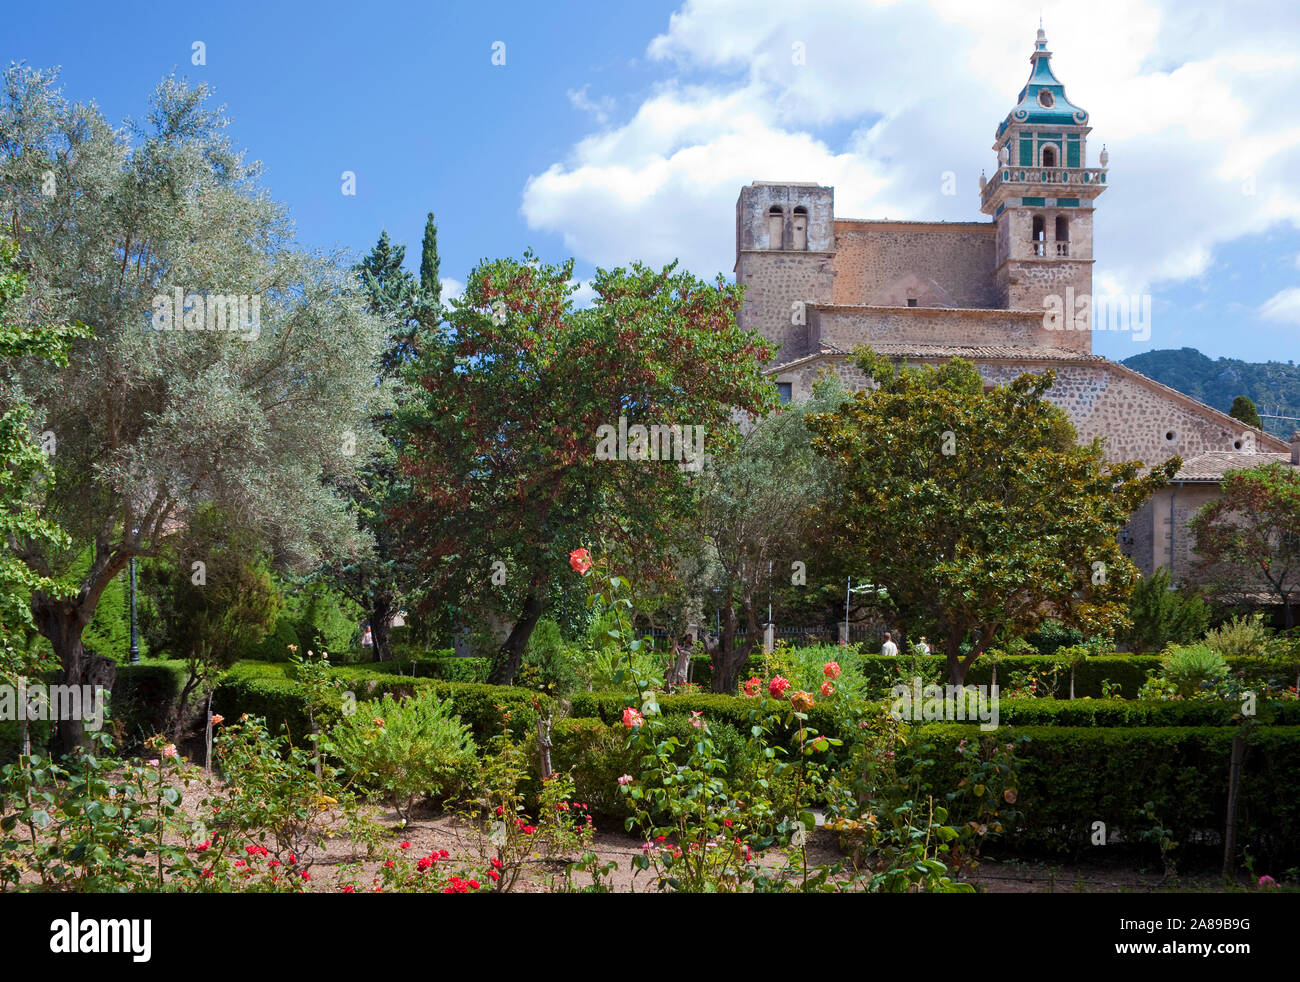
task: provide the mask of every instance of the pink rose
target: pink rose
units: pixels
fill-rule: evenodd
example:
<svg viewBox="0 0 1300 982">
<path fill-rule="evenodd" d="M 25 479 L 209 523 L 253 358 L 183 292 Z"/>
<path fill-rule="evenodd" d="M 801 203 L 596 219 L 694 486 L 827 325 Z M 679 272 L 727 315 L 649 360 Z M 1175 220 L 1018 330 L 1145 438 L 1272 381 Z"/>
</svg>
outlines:
<svg viewBox="0 0 1300 982">
<path fill-rule="evenodd" d="M 644 718 L 638 710 L 632 707 L 626 707 L 624 711 L 622 720 L 625 727 L 630 729 L 641 726 L 644 722 Z"/>
</svg>

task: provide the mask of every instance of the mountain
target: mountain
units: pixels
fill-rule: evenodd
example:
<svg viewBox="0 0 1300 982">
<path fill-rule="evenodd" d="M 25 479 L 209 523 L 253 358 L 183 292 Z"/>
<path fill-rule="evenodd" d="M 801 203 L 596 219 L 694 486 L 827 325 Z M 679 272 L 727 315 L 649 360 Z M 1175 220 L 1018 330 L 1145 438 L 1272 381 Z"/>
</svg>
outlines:
<svg viewBox="0 0 1300 982">
<path fill-rule="evenodd" d="M 1235 396 L 1248 395 L 1263 419 L 1265 431 L 1288 440 L 1293 431 L 1300 428 L 1300 367 L 1293 362 L 1270 362 L 1256 363 L 1226 358 L 1212 359 L 1193 348 L 1151 350 L 1125 359 L 1122 364 L 1224 412 L 1228 412 Z M 1269 418 L 1268 414 L 1295 418 Z"/>
</svg>

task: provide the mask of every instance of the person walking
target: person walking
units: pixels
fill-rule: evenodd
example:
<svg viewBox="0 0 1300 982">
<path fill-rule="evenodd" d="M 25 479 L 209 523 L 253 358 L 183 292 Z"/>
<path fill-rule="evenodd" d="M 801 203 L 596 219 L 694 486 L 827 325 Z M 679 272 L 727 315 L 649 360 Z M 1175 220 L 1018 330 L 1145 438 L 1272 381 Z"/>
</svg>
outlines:
<svg viewBox="0 0 1300 982">
<path fill-rule="evenodd" d="M 892 632 L 886 632 L 884 636 L 884 642 L 881 649 L 881 654 L 885 656 L 896 656 L 898 653 L 898 647 L 892 639 Z"/>
</svg>

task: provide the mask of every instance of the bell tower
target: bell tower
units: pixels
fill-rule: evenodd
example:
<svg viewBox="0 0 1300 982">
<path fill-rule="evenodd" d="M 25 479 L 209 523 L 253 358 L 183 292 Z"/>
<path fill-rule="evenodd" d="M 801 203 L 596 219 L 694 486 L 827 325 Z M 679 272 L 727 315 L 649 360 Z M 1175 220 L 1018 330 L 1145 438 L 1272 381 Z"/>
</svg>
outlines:
<svg viewBox="0 0 1300 982">
<path fill-rule="evenodd" d="M 1058 301 L 1066 313 L 1065 330 L 1053 331 L 1044 339 L 1049 345 L 1091 353 L 1091 329 L 1082 329 L 1087 317 L 1070 318 L 1074 299 L 1092 293 L 1092 240 L 1094 201 L 1106 188 L 1107 151 L 1101 150 L 1098 167 L 1087 166 L 1088 113 L 1068 101 L 1062 83 L 1053 75 L 1045 33 L 1040 25 L 1031 58 L 1031 72 L 1015 106 L 998 127 L 993 148 L 997 155 L 997 168 L 991 180 L 981 175 L 981 210 L 996 221 L 996 284 L 1001 305 L 1008 309 L 1041 311 Z"/>
</svg>

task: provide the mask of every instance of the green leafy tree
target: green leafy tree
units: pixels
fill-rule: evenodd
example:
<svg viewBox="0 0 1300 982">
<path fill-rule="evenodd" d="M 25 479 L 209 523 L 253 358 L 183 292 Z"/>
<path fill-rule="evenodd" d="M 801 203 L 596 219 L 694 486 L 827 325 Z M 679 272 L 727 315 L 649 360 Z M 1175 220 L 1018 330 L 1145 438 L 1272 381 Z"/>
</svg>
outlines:
<svg viewBox="0 0 1300 982">
<path fill-rule="evenodd" d="M 1119 638 L 1135 652 L 1160 651 L 1170 644 L 1186 644 L 1199 638 L 1207 629 L 1211 616 L 1211 609 L 1196 593 L 1172 589 L 1170 571 L 1162 566 L 1149 576 L 1139 578 L 1132 591 L 1129 603 L 1129 619 L 1131 626 L 1119 632 Z"/>
<path fill-rule="evenodd" d="M 1294 626 L 1293 598 L 1300 587 L 1300 471 L 1286 464 L 1277 462 L 1253 468 L 1230 471 L 1223 479 L 1220 497 L 1202 507 L 1188 524 L 1201 560 L 1197 569 L 1206 574 L 1217 597 L 1249 603 L 1252 594 L 1263 594 L 1275 599 L 1284 608 L 1286 628 Z"/>
<path fill-rule="evenodd" d="M 1258 429 L 1262 429 L 1262 422 L 1254 403 L 1248 395 L 1238 395 L 1233 401 L 1229 412 L 1230 416 Z"/>
<path fill-rule="evenodd" d="M 697 589 L 721 608 L 721 629 L 713 659 L 712 687 L 715 692 L 732 693 L 750 652 L 761 640 L 760 611 L 764 614 L 774 576 L 789 584 L 794 569 L 798 579 L 806 581 L 808 566 L 819 565 L 808 545 L 815 508 L 834 496 L 835 474 L 829 462 L 812 450 L 812 436 L 806 423 L 810 414 L 835 412 L 850 396 L 836 375 L 819 380 L 809 401 L 780 407 L 751 428 L 731 451 L 714 457 L 700 484 L 697 526 L 700 539 L 705 543 Z M 747 628 L 744 644 L 736 644 L 737 629 L 742 618 Z"/>
<path fill-rule="evenodd" d="M 732 412 L 760 412 L 773 398 L 758 366 L 769 354 L 762 338 L 735 326 L 741 291 L 721 281 L 712 286 L 670 266 L 659 272 L 637 264 L 628 269 L 598 270 L 591 284 L 596 298 L 590 309 L 574 310 L 573 262 L 547 266 L 528 253 L 523 260 L 485 261 L 470 274 L 464 295 L 454 302 L 442 329 L 430 336 L 414 377 L 419 389 L 402 436 L 402 465 L 412 482 L 412 498 L 401 510 L 429 581 L 424 610 L 514 621 L 493 665 L 492 682 L 513 680 L 555 575 L 571 576 L 565 557 L 582 544 L 652 553 L 690 509 L 690 473 L 673 460 L 637 459 L 647 442 L 633 443 L 632 426 L 680 426 L 704 438 L 706 453 L 720 453 L 736 438 Z M 625 459 L 599 459 L 598 440 L 617 457 L 609 433 L 619 430 L 622 417 L 629 427 Z"/>
<path fill-rule="evenodd" d="M 422 326 L 426 329 L 434 328 L 440 320 L 442 311 L 441 298 L 440 263 L 437 241 L 437 229 L 434 213 L 427 214 L 422 243 L 418 298 L 420 302 L 417 314 Z"/>
<path fill-rule="evenodd" d="M 1178 468 L 1177 458 L 1141 478 L 1141 462 L 1106 465 L 1100 441 L 1080 447 L 1063 411 L 1044 400 L 1054 375 L 1026 375 L 985 392 L 977 369 L 959 358 L 937 367 L 897 367 L 866 348 L 858 362 L 879 388 L 858 393 L 837 412 L 810 418 L 815 448 L 833 462 L 843 484 L 843 495 L 825 510 L 826 525 L 835 548 L 888 594 L 904 621 L 943 641 L 950 680 L 961 685 L 970 666 L 997 635 L 1023 636 L 1050 617 L 1090 633 L 1112 633 L 1125 623 L 1127 596 L 1137 572 L 1120 550 L 1115 537 L 1137 507 Z"/>
<path fill-rule="evenodd" d="M 29 604 L 35 590 L 58 595 L 61 586 L 53 579 L 36 572 L 23 561 L 15 548 L 16 544 L 36 542 L 51 548 L 69 548 L 72 542 L 64 531 L 42 514 L 43 487 L 52 473 L 45 450 L 32 433 L 33 412 L 14 376 L 20 359 L 44 359 L 55 365 L 67 365 L 67 348 L 75 338 L 87 336 L 86 329 L 76 326 L 47 326 L 40 322 L 44 311 L 19 309 L 28 281 L 17 265 L 17 246 L 10 240 L 0 238 L 0 354 L 5 360 L 0 379 L 0 449 L 5 463 L 0 471 L 0 671 L 25 673 L 35 667 L 26 656 L 32 650 L 27 640 L 34 627 Z"/>
<path fill-rule="evenodd" d="M 407 496 L 407 483 L 397 469 L 395 417 L 386 407 L 373 418 L 374 428 L 383 436 L 357 471 L 341 483 L 359 526 L 370 534 L 374 548 L 333 563 L 327 574 L 334 583 L 365 611 L 372 630 L 372 657 L 377 662 L 391 659 L 391 625 L 414 575 L 401 539 L 401 525 L 390 519 L 389 512 Z M 432 322 L 436 317 L 436 299 L 431 300 L 423 282 L 418 283 L 404 267 L 405 246 L 392 246 L 386 230 L 357 268 L 367 309 L 385 324 L 387 339 L 377 384 L 388 389 L 395 404 L 403 401 L 406 393 L 405 374 L 415 356 L 417 335 L 423 318 Z M 436 270 L 437 261 L 435 244 L 432 262 Z"/>
<path fill-rule="evenodd" d="M 257 644 L 274 626 L 284 606 L 260 543 L 245 529 L 228 521 L 215 508 L 201 510 L 189 523 L 182 542 L 169 542 L 167 551 L 142 568 L 139 587 L 152 599 L 150 614 L 158 620 L 151 633 L 155 648 L 185 660 L 189 672 L 171 716 L 170 730 L 173 740 L 179 736 L 190 697 L 197 687 L 207 696 L 220 673 L 231 666 L 248 644 Z"/>
<path fill-rule="evenodd" d="M 106 586 L 133 556 L 153 556 L 207 503 L 266 535 L 282 564 L 313 568 L 323 555 L 360 548 L 363 540 L 331 485 L 363 458 L 372 440 L 368 419 L 382 396 L 372 382 L 381 344 L 380 327 L 350 294 L 355 281 L 338 259 L 295 250 L 287 217 L 258 184 L 258 172 L 225 137 L 226 117 L 207 105 L 208 91 L 167 78 L 158 87 L 145 122 L 111 128 L 92 105 L 69 105 L 54 88 L 54 74 L 13 66 L 6 73 L 0 105 L 0 189 L 36 305 L 46 305 L 53 320 L 85 322 L 95 334 L 75 342 L 67 367 L 27 361 L 17 374 L 59 444 L 46 513 L 71 533 L 73 550 L 29 539 L 17 553 L 37 575 L 58 579 L 83 548 L 93 548 L 93 560 L 68 597 L 37 589 L 32 602 L 34 620 L 61 660 L 66 683 L 111 679 L 113 664 L 87 657 L 81 638 Z M 58 730 L 64 747 L 83 742 L 78 721 L 64 721 Z"/>
</svg>

